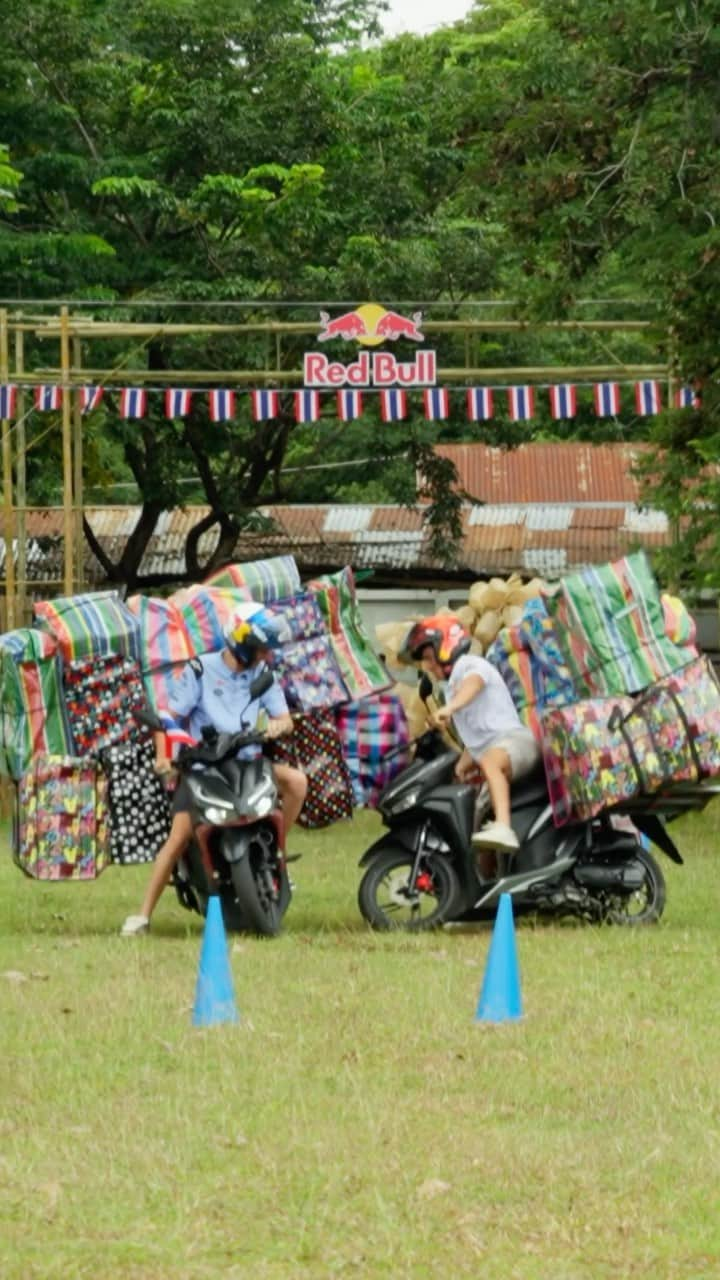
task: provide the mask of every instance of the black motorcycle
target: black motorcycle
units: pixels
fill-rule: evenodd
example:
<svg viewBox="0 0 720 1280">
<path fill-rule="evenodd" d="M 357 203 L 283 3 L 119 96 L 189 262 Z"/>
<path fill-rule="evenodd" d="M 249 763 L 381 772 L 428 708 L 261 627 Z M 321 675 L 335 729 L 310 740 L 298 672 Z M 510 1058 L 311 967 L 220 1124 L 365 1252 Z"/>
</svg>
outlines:
<svg viewBox="0 0 720 1280">
<path fill-rule="evenodd" d="M 497 851 L 495 875 L 481 874 L 470 837 L 484 814 L 476 812 L 477 788 L 453 778 L 459 751 L 448 748 L 438 731 L 431 731 L 417 739 L 415 759 L 383 792 L 378 807 L 388 831 L 365 852 L 358 865 L 366 869 L 359 887 L 358 902 L 363 917 L 376 929 L 428 929 L 450 921 L 470 921 L 493 917 L 502 892 L 511 894 L 516 913 L 535 913 L 635 926 L 659 921 L 665 907 L 666 887 L 661 868 L 640 839 L 644 836 L 678 864 L 683 862 L 665 824 L 691 809 L 700 810 L 720 791 L 720 784 L 677 784 L 666 792 L 625 801 L 589 820 L 558 828 L 554 825 L 543 768 L 512 785 L 512 825 L 519 839 L 519 850 L 509 854 Z M 630 818 L 633 825 L 614 823 L 612 816 Z"/>
<path fill-rule="evenodd" d="M 283 816 L 278 806 L 278 793 L 270 762 L 262 756 L 249 760 L 235 758 L 242 747 L 265 743 L 263 734 L 243 729 L 233 734 L 218 733 L 213 729 L 204 729 L 201 743 L 181 746 L 173 764 L 190 793 L 193 839 L 174 869 L 173 882 L 179 901 L 186 908 L 205 916 L 209 896 L 216 893 L 220 898 L 225 927 L 232 932 L 246 931 L 266 936 L 277 935 L 291 899 L 291 886 L 285 861 Z M 251 682 L 248 706 L 272 684 L 272 674 L 266 670 Z M 154 732 L 167 733 L 167 725 L 151 711 L 136 712 L 136 717 Z"/>
</svg>

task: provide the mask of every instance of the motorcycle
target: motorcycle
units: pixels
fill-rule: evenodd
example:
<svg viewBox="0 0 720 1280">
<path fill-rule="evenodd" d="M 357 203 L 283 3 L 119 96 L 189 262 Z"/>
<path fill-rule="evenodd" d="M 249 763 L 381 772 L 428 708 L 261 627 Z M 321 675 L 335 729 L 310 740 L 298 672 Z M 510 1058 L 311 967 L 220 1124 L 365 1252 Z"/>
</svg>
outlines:
<svg viewBox="0 0 720 1280">
<path fill-rule="evenodd" d="M 205 916 L 209 896 L 219 894 L 226 930 L 233 932 L 249 931 L 263 936 L 276 936 L 292 897 L 284 849 L 284 824 L 271 764 L 262 756 L 250 760 L 236 759 L 239 749 L 266 741 L 262 732 L 242 730 L 229 735 L 206 727 L 198 744 L 185 740 L 179 747 L 172 764 L 189 789 L 194 837 L 173 871 L 173 883 L 181 906 Z M 174 738 L 166 723 L 150 709 L 135 712 L 137 719 L 153 731 Z M 250 684 L 248 707 L 270 687 L 274 676 L 267 670 L 259 674 Z"/>
<path fill-rule="evenodd" d="M 701 810 L 720 789 L 720 784 L 679 784 L 655 795 L 634 797 L 586 821 L 560 828 L 555 827 L 542 766 L 513 785 L 511 793 L 512 825 L 519 838 L 519 849 L 512 853 L 496 852 L 496 871 L 489 875 L 480 871 L 470 837 L 484 816 L 481 805 L 476 813 L 477 788 L 453 778 L 459 751 L 449 747 L 435 729 L 416 738 L 414 760 L 384 790 L 377 805 L 387 830 L 362 856 L 359 865 L 365 869 L 358 891 L 358 906 L 365 920 L 376 929 L 429 929 L 450 922 L 492 919 L 501 893 L 511 894 L 515 912 L 578 917 L 587 921 L 636 926 L 659 921 L 665 907 L 666 885 L 662 870 L 645 844 L 651 842 L 679 865 L 684 861 L 667 830 L 667 823 L 692 809 Z M 426 699 L 431 689 L 421 681 L 420 695 Z"/>
</svg>

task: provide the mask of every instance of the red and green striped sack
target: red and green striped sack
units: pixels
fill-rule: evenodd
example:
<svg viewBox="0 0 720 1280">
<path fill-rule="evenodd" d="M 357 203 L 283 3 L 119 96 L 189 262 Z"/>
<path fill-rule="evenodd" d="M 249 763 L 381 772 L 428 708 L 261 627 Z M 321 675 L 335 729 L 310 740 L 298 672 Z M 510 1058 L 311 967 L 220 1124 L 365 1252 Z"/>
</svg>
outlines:
<svg viewBox="0 0 720 1280">
<path fill-rule="evenodd" d="M 65 756 L 71 753 L 71 734 L 65 713 L 57 640 L 40 630 L 26 628 L 0 635 L 0 772 L 17 780 L 27 771 L 34 757 L 40 754 Z"/>
<path fill-rule="evenodd" d="M 390 688 L 393 682 L 389 677 L 386 668 L 373 648 L 364 626 L 357 601 L 354 575 L 351 567 L 347 566 L 337 573 L 323 576 L 306 584 L 306 589 L 315 595 L 330 634 L 330 641 L 344 681 L 352 698 L 356 699 Z"/>
<path fill-rule="evenodd" d="M 178 610 L 187 636 L 192 657 L 224 648 L 223 629 L 238 604 L 252 598 L 245 587 L 224 587 L 197 585 L 174 593 L 169 600 Z"/>
<path fill-rule="evenodd" d="M 169 705 L 169 686 L 174 672 L 193 656 L 193 645 L 182 612 L 172 600 L 135 595 L 127 600 L 128 607 L 137 618 L 140 633 L 141 669 L 145 690 L 149 701 L 155 711 Z"/>
</svg>

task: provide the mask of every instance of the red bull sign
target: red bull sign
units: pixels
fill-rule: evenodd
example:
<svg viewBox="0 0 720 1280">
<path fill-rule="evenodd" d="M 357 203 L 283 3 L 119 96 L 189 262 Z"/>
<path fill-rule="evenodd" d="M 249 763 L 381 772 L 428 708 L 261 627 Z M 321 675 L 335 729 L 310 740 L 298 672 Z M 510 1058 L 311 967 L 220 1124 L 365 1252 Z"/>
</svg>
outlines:
<svg viewBox="0 0 720 1280">
<path fill-rule="evenodd" d="M 308 352 L 304 358 L 304 382 L 307 387 L 318 388 L 359 387 L 370 386 L 387 387 L 395 385 L 410 386 L 434 385 L 437 377 L 436 354 L 434 350 L 421 349 L 411 360 L 398 360 L 391 351 L 360 352 L 355 360 L 348 363 L 331 359 L 323 352 Z M 422 313 L 418 311 L 408 317 L 375 303 L 368 303 L 331 319 L 329 313 L 320 311 L 322 328 L 317 337 L 318 342 L 337 340 L 356 343 L 364 347 L 374 347 L 403 338 L 415 342 L 421 342 L 425 339 L 421 329 Z"/>
</svg>

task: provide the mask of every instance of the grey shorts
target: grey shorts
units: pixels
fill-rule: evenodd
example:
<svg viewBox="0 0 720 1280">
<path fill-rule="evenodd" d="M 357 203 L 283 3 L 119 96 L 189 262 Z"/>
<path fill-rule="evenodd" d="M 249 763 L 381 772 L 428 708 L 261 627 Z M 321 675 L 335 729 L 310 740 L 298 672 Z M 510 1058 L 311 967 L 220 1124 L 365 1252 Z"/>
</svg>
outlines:
<svg viewBox="0 0 720 1280">
<path fill-rule="evenodd" d="M 511 770 L 511 779 L 516 780 L 530 773 L 540 761 L 541 757 L 540 749 L 534 735 L 530 729 L 524 726 L 507 732 L 499 736 L 490 743 L 492 749 L 500 748 L 506 752 L 510 760 Z"/>
</svg>

